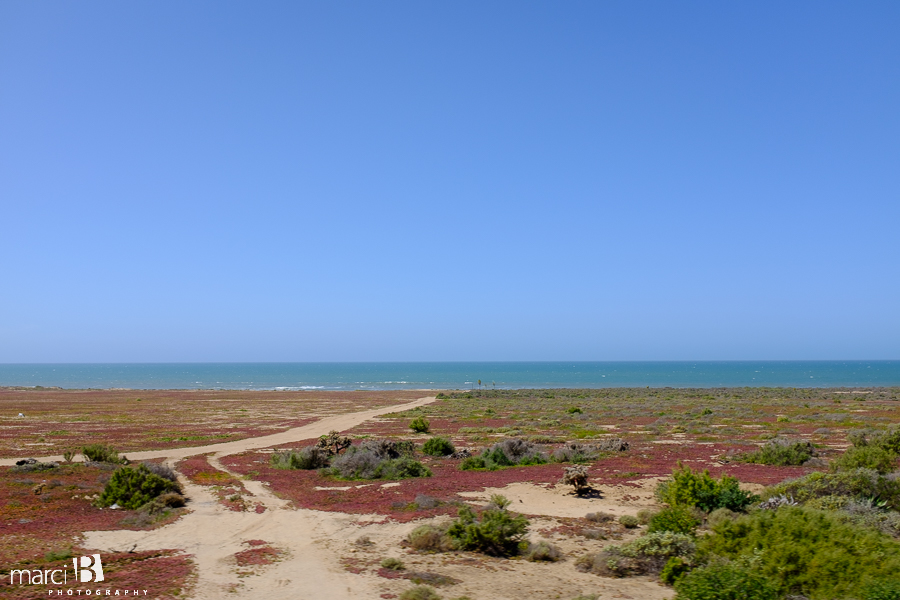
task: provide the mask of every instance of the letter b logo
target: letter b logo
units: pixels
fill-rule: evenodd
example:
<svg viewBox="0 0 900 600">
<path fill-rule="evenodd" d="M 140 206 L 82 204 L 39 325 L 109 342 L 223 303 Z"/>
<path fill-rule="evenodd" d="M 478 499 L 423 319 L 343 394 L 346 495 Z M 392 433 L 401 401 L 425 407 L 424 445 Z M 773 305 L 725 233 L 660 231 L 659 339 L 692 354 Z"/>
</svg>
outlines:
<svg viewBox="0 0 900 600">
<path fill-rule="evenodd" d="M 101 559 L 99 554 L 93 554 L 93 555 L 80 557 L 80 570 L 78 563 L 79 559 L 73 558 L 73 562 L 75 567 L 75 572 L 82 583 L 91 582 L 102 582 L 104 578 Z"/>
</svg>

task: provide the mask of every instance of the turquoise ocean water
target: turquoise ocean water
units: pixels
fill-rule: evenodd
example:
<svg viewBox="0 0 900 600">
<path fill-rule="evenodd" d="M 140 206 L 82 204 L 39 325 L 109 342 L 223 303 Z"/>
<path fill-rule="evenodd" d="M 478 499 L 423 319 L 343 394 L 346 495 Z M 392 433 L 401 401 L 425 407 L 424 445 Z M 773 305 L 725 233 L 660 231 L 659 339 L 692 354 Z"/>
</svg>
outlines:
<svg viewBox="0 0 900 600">
<path fill-rule="evenodd" d="M 285 389 L 368 390 L 391 389 L 468 389 L 481 386 L 504 388 L 703 387 L 835 387 L 900 386 L 900 361 L 730 361 L 726 362 L 447 362 L 395 363 L 274 363 L 0 364 L 0 386 L 54 386 L 69 388 L 202 389 Z"/>
</svg>

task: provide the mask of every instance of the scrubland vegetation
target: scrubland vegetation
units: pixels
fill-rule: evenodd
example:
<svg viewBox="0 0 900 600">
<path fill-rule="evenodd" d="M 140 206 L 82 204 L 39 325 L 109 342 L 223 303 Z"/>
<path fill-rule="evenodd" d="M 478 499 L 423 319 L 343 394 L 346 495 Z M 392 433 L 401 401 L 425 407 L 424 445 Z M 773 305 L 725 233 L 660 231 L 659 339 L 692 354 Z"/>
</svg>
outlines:
<svg viewBox="0 0 900 600">
<path fill-rule="evenodd" d="M 900 389 L 858 391 L 750 388 L 711 390 L 618 389 L 612 390 L 485 390 L 446 394 L 436 403 L 374 420 L 342 434 L 333 433 L 310 444 L 276 448 L 275 453 L 247 452 L 221 460 L 232 471 L 263 482 L 295 506 L 359 514 L 378 513 L 400 522 L 422 520 L 392 552 L 409 552 L 401 558 L 381 556 L 375 564 L 386 580 L 399 577 L 414 587 L 394 592 L 402 598 L 454 598 L 441 588 L 454 585 L 447 577 L 416 569 L 417 557 L 461 555 L 534 569 L 552 569 L 587 579 L 645 577 L 670 587 L 677 600 L 900 600 L 900 426 Z M 7 512 L 20 516 L 14 502 L 52 496 L 60 486 L 24 478 L 94 478 L 80 501 L 91 507 L 119 506 L 122 510 L 97 512 L 108 520 L 96 527 L 153 527 L 185 502 L 173 472 L 157 464 L 130 464 L 113 441 L 95 437 L 79 449 L 88 463 L 31 463 L 12 468 L 4 475 L 33 483 L 13 486 L 19 496 L 7 496 Z M 495 495 L 486 505 L 470 505 L 456 494 L 524 482 L 558 485 L 564 481 L 587 502 L 612 486 L 634 486 L 652 477 L 663 478 L 656 487 L 656 507 L 636 514 L 611 515 L 585 510 L 585 518 L 559 519 L 554 540 L 532 515 L 519 514 L 504 497 Z M 197 456 L 177 466 L 191 481 L 244 495 L 242 483 Z M 567 535 L 589 541 L 587 551 L 563 543 Z"/>
</svg>

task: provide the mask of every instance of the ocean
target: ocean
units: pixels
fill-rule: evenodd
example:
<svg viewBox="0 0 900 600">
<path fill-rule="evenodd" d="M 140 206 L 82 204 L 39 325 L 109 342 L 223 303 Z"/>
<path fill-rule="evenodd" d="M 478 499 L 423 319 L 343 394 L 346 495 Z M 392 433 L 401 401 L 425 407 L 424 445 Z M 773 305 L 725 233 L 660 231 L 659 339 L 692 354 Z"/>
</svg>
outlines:
<svg viewBox="0 0 900 600">
<path fill-rule="evenodd" d="M 900 361 L 703 361 L 699 362 L 442 362 L 316 363 L 205 363 L 37 364 L 0 364 L 0 386 L 37 386 L 85 389 L 95 388 L 170 389 L 349 390 L 421 389 L 522 388 L 689 387 L 851 387 L 900 386 Z"/>
</svg>

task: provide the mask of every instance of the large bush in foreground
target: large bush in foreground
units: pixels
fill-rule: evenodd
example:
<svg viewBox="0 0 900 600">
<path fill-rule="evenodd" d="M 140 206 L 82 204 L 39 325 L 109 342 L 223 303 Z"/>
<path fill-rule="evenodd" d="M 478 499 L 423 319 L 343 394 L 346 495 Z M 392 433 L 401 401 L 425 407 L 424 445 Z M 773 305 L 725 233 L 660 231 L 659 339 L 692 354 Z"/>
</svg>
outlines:
<svg viewBox="0 0 900 600">
<path fill-rule="evenodd" d="M 733 563 L 711 565 L 695 569 L 675 582 L 675 588 L 678 593 L 675 600 L 777 600 L 782 597 L 776 586 L 766 577 L 747 566 Z"/>
<path fill-rule="evenodd" d="M 109 506 L 116 504 L 125 509 L 136 509 L 164 494 L 170 492 L 180 493 L 180 488 L 178 484 L 153 473 L 144 465 L 141 465 L 136 468 L 122 467 L 116 470 L 111 477 L 98 501 L 99 506 Z"/>
<path fill-rule="evenodd" d="M 848 523 L 833 513 L 805 508 L 785 506 L 773 511 L 762 510 L 731 520 L 724 521 L 715 527 L 714 534 L 698 539 L 698 549 L 701 557 L 720 557 L 731 560 L 757 558 L 759 573 L 769 578 L 781 593 L 803 594 L 814 600 L 850 597 L 869 581 L 889 577 L 900 571 L 900 545 L 881 533 Z"/>
<path fill-rule="evenodd" d="M 735 511 L 743 511 L 748 505 L 757 500 L 756 496 L 739 488 L 739 481 L 735 478 L 725 475 L 716 480 L 711 477 L 708 471 L 695 472 L 679 463 L 679 468 L 673 471 L 671 480 L 661 482 L 657 488 L 656 493 L 659 500 L 672 506 L 695 506 L 707 512 L 720 508 L 725 508 Z"/>
<path fill-rule="evenodd" d="M 517 554 L 529 526 L 529 521 L 523 516 L 513 514 L 506 510 L 509 503 L 505 498 L 499 496 L 492 498 L 492 506 L 477 515 L 471 508 L 464 506 L 459 511 L 459 517 L 447 530 L 447 535 L 459 549 L 476 551 L 495 556 L 507 556 Z"/>
</svg>

